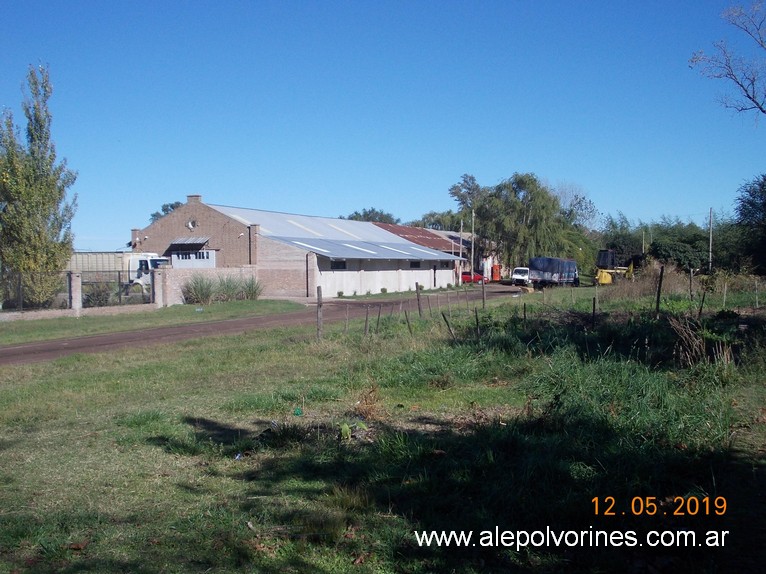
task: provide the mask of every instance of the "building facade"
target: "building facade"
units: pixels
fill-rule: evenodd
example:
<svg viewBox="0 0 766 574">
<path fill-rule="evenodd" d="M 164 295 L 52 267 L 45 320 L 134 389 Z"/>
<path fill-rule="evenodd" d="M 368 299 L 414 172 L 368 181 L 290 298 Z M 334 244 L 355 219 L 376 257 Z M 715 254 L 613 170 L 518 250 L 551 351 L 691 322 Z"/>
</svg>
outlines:
<svg viewBox="0 0 766 574">
<path fill-rule="evenodd" d="M 134 251 L 155 252 L 170 258 L 173 269 L 236 268 L 249 268 L 264 288 L 264 296 L 313 297 L 321 286 L 323 296 L 347 295 L 414 290 L 417 284 L 426 288 L 439 288 L 455 283 L 455 268 L 461 257 L 413 243 L 372 223 L 283 213 L 203 203 L 200 195 L 189 195 L 187 202 L 145 228 L 132 230 L 130 245 Z"/>
</svg>

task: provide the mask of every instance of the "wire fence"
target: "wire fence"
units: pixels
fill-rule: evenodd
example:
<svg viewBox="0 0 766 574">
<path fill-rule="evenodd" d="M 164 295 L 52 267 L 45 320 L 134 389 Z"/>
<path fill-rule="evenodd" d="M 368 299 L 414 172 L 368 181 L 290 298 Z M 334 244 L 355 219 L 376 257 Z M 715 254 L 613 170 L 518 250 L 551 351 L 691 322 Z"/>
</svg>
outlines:
<svg viewBox="0 0 766 574">
<path fill-rule="evenodd" d="M 151 275 L 146 275 L 146 283 L 131 282 L 126 271 L 91 271 L 75 274 L 70 272 L 56 273 L 18 273 L 0 270 L 0 311 L 15 312 L 35 310 L 85 308 L 143 304 L 151 303 L 153 290 L 150 280 Z"/>
</svg>

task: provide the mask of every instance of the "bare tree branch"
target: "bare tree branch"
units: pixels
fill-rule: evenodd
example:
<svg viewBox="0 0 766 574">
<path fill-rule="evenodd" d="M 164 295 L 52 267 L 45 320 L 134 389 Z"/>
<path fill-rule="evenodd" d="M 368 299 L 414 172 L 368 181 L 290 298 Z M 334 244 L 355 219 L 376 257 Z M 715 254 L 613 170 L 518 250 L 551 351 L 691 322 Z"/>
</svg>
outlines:
<svg viewBox="0 0 766 574">
<path fill-rule="evenodd" d="M 695 53 L 689 61 L 691 67 L 698 68 L 703 75 L 709 78 L 727 80 L 735 86 L 736 97 L 726 96 L 721 99 L 721 103 L 726 107 L 739 112 L 755 111 L 766 115 L 766 10 L 762 1 L 757 1 L 748 9 L 738 6 L 734 6 L 726 10 L 722 15 L 723 19 L 753 40 L 758 48 L 764 52 L 751 60 L 735 54 L 724 41 L 714 42 L 715 54 L 708 55 L 701 51 Z"/>
</svg>

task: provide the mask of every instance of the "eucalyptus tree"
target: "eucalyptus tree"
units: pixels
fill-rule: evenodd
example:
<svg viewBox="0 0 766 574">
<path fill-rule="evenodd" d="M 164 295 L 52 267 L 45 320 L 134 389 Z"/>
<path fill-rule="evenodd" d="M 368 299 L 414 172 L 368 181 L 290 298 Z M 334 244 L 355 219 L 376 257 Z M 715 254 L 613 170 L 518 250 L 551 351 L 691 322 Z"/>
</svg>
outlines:
<svg viewBox="0 0 766 574">
<path fill-rule="evenodd" d="M 26 141 L 22 142 L 11 111 L 5 110 L 0 130 L 0 202 L 3 206 L 0 212 L 0 260 L 4 270 L 22 274 L 25 280 L 25 298 L 34 305 L 41 305 L 51 300 L 59 286 L 60 280 L 58 273 L 65 268 L 73 249 L 72 219 L 76 209 L 76 195 L 68 198 L 67 191 L 75 183 L 76 173 L 68 168 L 65 160 L 58 161 L 55 146 L 51 138 L 51 115 L 48 105 L 52 90 L 48 69 L 30 67 L 27 78 L 29 93 L 21 105 L 27 121 Z"/>
</svg>

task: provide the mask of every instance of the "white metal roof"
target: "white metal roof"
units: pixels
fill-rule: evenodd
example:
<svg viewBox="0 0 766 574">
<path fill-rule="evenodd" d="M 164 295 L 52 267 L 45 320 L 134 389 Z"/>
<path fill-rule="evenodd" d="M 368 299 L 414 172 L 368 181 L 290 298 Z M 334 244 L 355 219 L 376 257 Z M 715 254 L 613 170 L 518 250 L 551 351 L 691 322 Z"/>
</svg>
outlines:
<svg viewBox="0 0 766 574">
<path fill-rule="evenodd" d="M 307 250 L 332 259 L 374 259 L 439 261 L 450 260 L 460 260 L 458 257 L 415 244 L 383 229 L 370 222 L 282 213 L 261 210 L 206 204 L 217 211 L 246 225 L 258 225 L 260 235 Z"/>
</svg>

